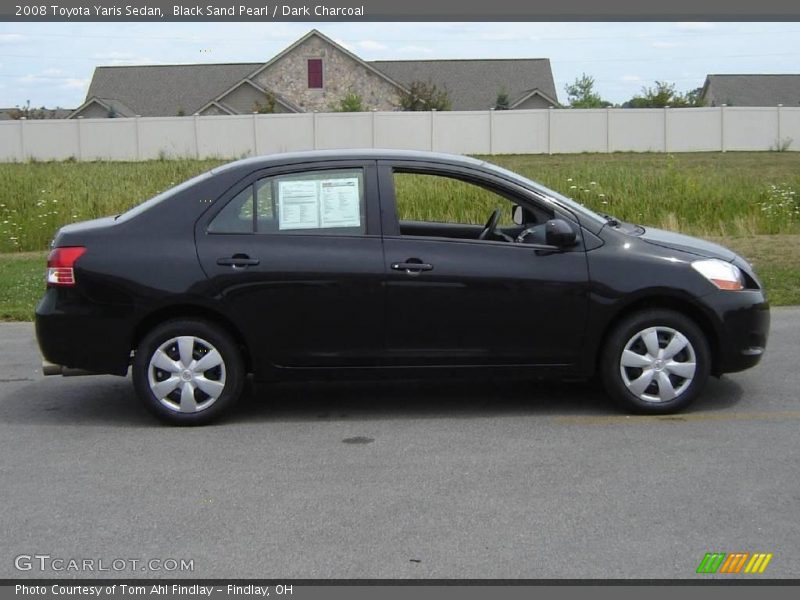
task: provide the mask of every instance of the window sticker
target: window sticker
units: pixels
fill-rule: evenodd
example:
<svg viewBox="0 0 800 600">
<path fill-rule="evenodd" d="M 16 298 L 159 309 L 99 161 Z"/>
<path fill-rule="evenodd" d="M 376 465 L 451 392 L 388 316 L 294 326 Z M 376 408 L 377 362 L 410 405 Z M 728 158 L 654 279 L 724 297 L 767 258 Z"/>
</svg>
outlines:
<svg viewBox="0 0 800 600">
<path fill-rule="evenodd" d="M 279 181 L 279 230 L 319 228 L 319 196 L 318 185 L 316 181 Z"/>
<path fill-rule="evenodd" d="M 340 177 L 335 178 L 304 180 L 286 180 L 278 182 L 278 192 L 279 230 L 338 228 L 361 227 L 361 202 L 360 181 L 358 177 Z"/>
<path fill-rule="evenodd" d="M 358 178 L 340 178 L 320 181 L 321 191 L 320 195 L 321 203 L 321 227 L 325 228 L 332 227 L 359 227 L 361 223 L 360 214 L 360 199 Z"/>
</svg>

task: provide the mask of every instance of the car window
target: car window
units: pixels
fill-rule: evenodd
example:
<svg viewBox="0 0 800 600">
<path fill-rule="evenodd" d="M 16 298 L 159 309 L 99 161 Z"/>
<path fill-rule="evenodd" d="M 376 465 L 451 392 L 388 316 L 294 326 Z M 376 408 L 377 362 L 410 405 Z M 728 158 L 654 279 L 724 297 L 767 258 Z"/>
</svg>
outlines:
<svg viewBox="0 0 800 600">
<path fill-rule="evenodd" d="M 366 233 L 364 177 L 362 168 L 337 170 L 309 171 L 259 179 L 240 191 L 214 218 L 208 226 L 208 233 L 322 234 L 327 235 L 357 235 Z"/>
<path fill-rule="evenodd" d="M 518 198 L 512 192 L 496 191 L 487 182 L 486 186 L 446 174 L 435 174 L 410 170 L 396 169 L 393 174 L 399 232 L 401 236 L 408 236 L 470 240 L 479 242 L 544 243 L 546 236 L 545 223 L 554 216 L 553 210 Z M 515 208 L 521 208 L 518 222 L 514 221 Z"/>
<path fill-rule="evenodd" d="M 500 175 L 524 187 L 535 191 L 540 194 L 551 197 L 559 201 L 569 209 L 595 221 L 597 224 L 606 225 L 606 218 L 596 213 L 581 203 L 558 192 L 545 186 L 538 182 L 534 182 L 519 174 L 494 164 L 485 162 L 485 166 Z"/>
<path fill-rule="evenodd" d="M 462 180 L 440 175 L 404 172 L 394 172 L 394 179 L 397 215 L 400 221 L 417 221 L 471 225 L 483 225 L 495 209 L 501 208 L 500 226 L 512 225 L 512 202 L 507 198 L 481 186 Z"/>
<path fill-rule="evenodd" d="M 249 185 L 240 192 L 217 214 L 208 227 L 208 231 L 212 233 L 252 233 L 254 228 L 253 215 L 253 186 Z"/>
</svg>

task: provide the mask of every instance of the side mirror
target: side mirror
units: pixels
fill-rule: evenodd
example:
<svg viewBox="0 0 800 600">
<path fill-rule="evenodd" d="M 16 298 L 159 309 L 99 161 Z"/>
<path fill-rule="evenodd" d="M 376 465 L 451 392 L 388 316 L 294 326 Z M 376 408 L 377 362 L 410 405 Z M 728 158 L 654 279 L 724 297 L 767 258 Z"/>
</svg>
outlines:
<svg viewBox="0 0 800 600">
<path fill-rule="evenodd" d="M 571 246 L 576 243 L 576 232 L 567 222 L 562 219 L 553 219 L 546 222 L 545 229 L 545 234 L 546 244 L 561 248 Z"/>
<path fill-rule="evenodd" d="M 524 211 L 522 207 L 518 205 L 513 205 L 512 210 L 512 221 L 517 225 L 524 225 Z"/>
</svg>

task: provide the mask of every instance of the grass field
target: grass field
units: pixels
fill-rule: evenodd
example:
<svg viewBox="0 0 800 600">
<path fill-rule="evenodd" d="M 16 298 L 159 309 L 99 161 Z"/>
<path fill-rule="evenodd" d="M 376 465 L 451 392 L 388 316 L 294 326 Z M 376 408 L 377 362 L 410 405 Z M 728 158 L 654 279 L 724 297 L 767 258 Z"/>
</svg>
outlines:
<svg viewBox="0 0 800 600">
<path fill-rule="evenodd" d="M 86 162 L 8 163 L 0 164 L 0 252 L 41 250 L 47 248 L 56 230 L 65 224 L 119 213 L 193 176 L 219 165 L 220 161 L 173 160 L 138 162 Z"/>
<path fill-rule="evenodd" d="M 645 154 L 537 155 L 491 157 L 492 161 L 527 176 L 594 208 L 622 219 L 703 236 L 735 236 L 782 233 L 800 233 L 800 153 L 763 152 L 759 153 Z M 120 212 L 188 178 L 217 165 L 221 161 L 171 160 L 132 163 L 114 162 L 67 162 L 0 164 L 0 253 L 45 249 L 55 230 L 64 224 Z M 411 217 L 422 218 L 438 198 L 424 189 L 417 189 L 416 201 L 409 206 Z M 461 215 L 471 205 L 466 200 L 451 209 Z"/>
<path fill-rule="evenodd" d="M 622 219 L 698 235 L 729 246 L 752 261 L 765 284 L 773 304 L 800 304 L 800 153 L 756 153 L 543 155 L 491 157 L 491 161 L 541 182 L 601 212 L 612 214 Z M 24 320 L 32 318 L 33 308 L 43 289 L 45 250 L 55 231 L 64 224 L 118 213 L 176 184 L 217 165 L 223 161 L 170 160 L 132 163 L 112 162 L 75 163 L 68 162 L 0 164 L 0 320 Z M 490 209 L 483 198 L 457 194 L 459 200 L 443 208 L 434 188 L 423 183 L 423 178 L 410 178 L 399 184 L 404 217 L 423 219 L 431 215 L 445 215 L 462 222 L 483 222 Z"/>
<path fill-rule="evenodd" d="M 26 253 L 0 254 L 0 321 L 25 321 L 32 320 L 35 306 L 45 290 L 45 272 L 46 252 L 30 252 Z"/>
</svg>

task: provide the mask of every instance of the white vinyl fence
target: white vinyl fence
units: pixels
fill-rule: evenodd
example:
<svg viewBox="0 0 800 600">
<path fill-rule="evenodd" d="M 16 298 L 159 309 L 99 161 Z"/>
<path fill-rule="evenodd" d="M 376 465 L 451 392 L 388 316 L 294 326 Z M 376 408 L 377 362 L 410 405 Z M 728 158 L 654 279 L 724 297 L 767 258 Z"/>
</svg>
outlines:
<svg viewBox="0 0 800 600">
<path fill-rule="evenodd" d="M 677 109 L 562 109 L 495 111 L 326 113 L 56 120 L 0 121 L 0 162 L 35 160 L 143 160 L 164 157 L 208 157 L 235 158 L 300 150 L 366 147 L 427 150 L 464 154 L 619 152 L 679 152 L 800 150 L 800 107 L 772 107 L 728 107 Z"/>
</svg>

